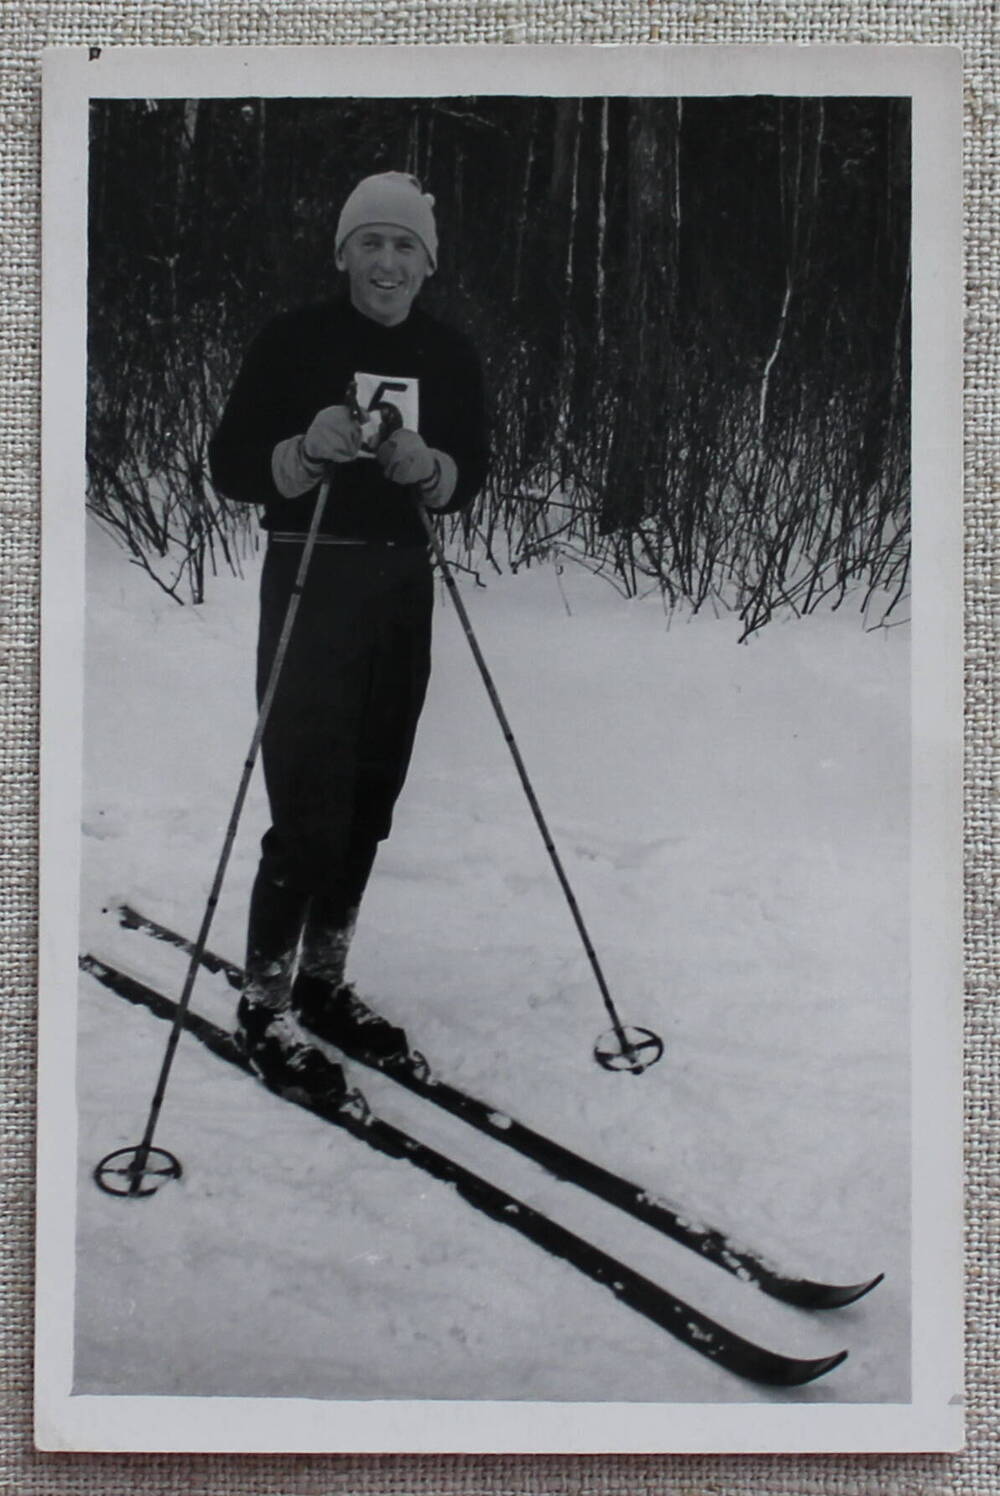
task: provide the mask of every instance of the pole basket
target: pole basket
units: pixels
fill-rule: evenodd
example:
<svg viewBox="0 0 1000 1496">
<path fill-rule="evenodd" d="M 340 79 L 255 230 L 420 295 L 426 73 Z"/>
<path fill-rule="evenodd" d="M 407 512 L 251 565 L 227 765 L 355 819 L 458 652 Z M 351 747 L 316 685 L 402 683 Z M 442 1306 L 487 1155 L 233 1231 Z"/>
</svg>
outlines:
<svg viewBox="0 0 1000 1496">
<path fill-rule="evenodd" d="M 603 1068 L 612 1071 L 625 1071 L 635 1074 L 641 1074 L 662 1058 L 664 1051 L 663 1041 L 648 1029 L 631 1026 L 610 1030 L 599 1037 L 594 1048 L 594 1057 Z"/>
<path fill-rule="evenodd" d="M 95 1167 L 93 1177 L 99 1188 L 105 1192 L 120 1197 L 147 1197 L 155 1194 L 165 1182 L 181 1178 L 182 1167 L 178 1159 L 165 1149 L 139 1144 L 117 1150 L 104 1157 Z"/>
</svg>

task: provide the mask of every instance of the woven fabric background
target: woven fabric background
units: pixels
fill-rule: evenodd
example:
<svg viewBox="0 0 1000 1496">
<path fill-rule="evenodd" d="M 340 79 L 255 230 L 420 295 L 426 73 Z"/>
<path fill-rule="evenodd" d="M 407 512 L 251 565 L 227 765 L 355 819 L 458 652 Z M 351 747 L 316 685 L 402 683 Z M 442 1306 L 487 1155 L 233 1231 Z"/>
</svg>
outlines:
<svg viewBox="0 0 1000 1496">
<path fill-rule="evenodd" d="M 997 492 L 1000 421 L 995 395 L 1000 375 L 1000 142 L 997 137 L 1000 12 L 994 0 L 592 0 L 292 0 L 271 5 L 242 0 L 153 0 L 133 6 L 101 0 L 0 0 L 0 275 L 0 467 L 3 483 L 0 541 L 0 962 L 4 1009 L 0 1038 L 2 1170 L 0 1320 L 0 1489 L 23 1496 L 142 1496 L 183 1491 L 218 1496 L 310 1496 L 341 1492 L 356 1496 L 509 1496 L 646 1496 L 668 1491 L 693 1496 L 856 1496 L 1000 1492 L 1000 1263 L 1000 1054 L 997 1049 L 996 834 L 995 752 L 999 736 L 994 610 L 1000 582 Z M 943 1457 L 479 1457 L 41 1456 L 31 1450 L 32 1290 L 38 557 L 39 207 L 39 54 L 46 44 L 546 43 L 569 42 L 644 43 L 652 42 L 949 43 L 964 48 L 966 73 L 966 262 L 968 297 L 965 379 L 967 460 L 967 1088 L 969 1448 L 963 1455 Z"/>
</svg>

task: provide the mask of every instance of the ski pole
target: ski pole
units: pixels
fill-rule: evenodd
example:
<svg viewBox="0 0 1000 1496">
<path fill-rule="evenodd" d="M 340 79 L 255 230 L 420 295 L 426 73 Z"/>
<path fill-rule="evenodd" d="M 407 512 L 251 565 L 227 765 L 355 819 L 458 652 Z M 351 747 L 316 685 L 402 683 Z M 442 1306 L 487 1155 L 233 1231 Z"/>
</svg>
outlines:
<svg viewBox="0 0 1000 1496">
<path fill-rule="evenodd" d="M 433 554 L 440 569 L 519 777 L 537 826 L 575 923 L 612 1025 L 611 1033 L 598 1039 L 594 1053 L 598 1062 L 608 1069 L 624 1069 L 639 1074 L 662 1057 L 663 1045 L 659 1037 L 645 1029 L 623 1027 L 595 949 L 534 789 L 524 761 L 441 543 L 425 505 L 418 502 L 417 506 Z"/>
<path fill-rule="evenodd" d="M 325 478 L 320 485 L 265 689 L 217 865 L 165 1051 L 141 1143 L 115 1151 L 102 1159 L 93 1172 L 96 1183 L 107 1192 L 118 1195 L 142 1196 L 154 1193 L 163 1179 L 181 1177 L 180 1161 L 166 1150 L 153 1148 L 153 1140 L 175 1055 L 220 894 L 259 748 L 270 714 L 330 490 L 330 478 Z M 160 1166 L 150 1167 L 150 1156 L 155 1154 Z M 115 1187 L 120 1176 L 126 1181 L 124 1187 Z M 159 1182 L 144 1185 L 143 1181 L 156 1178 Z"/>
</svg>

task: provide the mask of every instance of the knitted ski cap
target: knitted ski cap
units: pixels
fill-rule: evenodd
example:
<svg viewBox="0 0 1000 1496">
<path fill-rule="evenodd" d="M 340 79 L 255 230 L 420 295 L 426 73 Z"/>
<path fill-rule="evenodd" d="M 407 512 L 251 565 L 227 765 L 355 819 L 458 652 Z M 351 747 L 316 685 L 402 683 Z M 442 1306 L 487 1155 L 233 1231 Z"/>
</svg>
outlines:
<svg viewBox="0 0 1000 1496">
<path fill-rule="evenodd" d="M 370 176 L 362 180 L 349 195 L 343 206 L 338 223 L 335 248 L 338 254 L 348 237 L 362 226 L 381 223 L 390 224 L 409 230 L 421 240 L 427 252 L 431 269 L 436 269 L 438 242 L 433 209 L 434 197 L 423 192 L 419 180 L 408 174 L 391 171 Z"/>
</svg>

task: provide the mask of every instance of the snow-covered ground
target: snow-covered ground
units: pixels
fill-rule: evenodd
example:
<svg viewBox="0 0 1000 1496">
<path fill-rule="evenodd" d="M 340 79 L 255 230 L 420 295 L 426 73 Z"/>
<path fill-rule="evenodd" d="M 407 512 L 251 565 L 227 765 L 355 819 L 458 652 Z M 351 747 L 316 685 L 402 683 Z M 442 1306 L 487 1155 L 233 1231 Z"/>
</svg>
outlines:
<svg viewBox="0 0 1000 1496">
<path fill-rule="evenodd" d="M 598 1069 L 590 1051 L 608 1019 L 452 608 L 441 595 L 431 692 L 393 835 L 381 851 L 352 956 L 352 976 L 448 1078 L 806 1275 L 850 1282 L 884 1269 L 887 1282 L 855 1307 L 820 1316 L 782 1306 L 360 1067 L 348 1067 L 378 1110 L 752 1338 L 803 1355 L 850 1347 L 847 1364 L 800 1392 L 767 1392 L 719 1370 L 542 1250 L 478 1214 L 446 1187 L 283 1102 L 183 1038 L 156 1139 L 183 1159 L 185 1178 L 140 1205 L 99 1194 L 89 1177 L 97 1157 L 140 1136 L 168 1030 L 83 975 L 78 1032 L 79 1189 L 75 1391 L 130 1394 L 624 1401 L 905 1401 L 909 1395 L 908 630 L 865 634 L 854 610 L 773 624 L 743 647 L 733 617 L 666 620 L 658 598 L 629 602 L 583 570 L 545 566 L 462 589 L 625 1023 L 651 1027 L 666 1041 L 665 1060 L 639 1078 Z M 217 579 L 203 608 L 177 607 L 95 530 L 89 541 L 82 946 L 177 997 L 186 967 L 183 955 L 119 926 L 110 910 L 122 898 L 187 933 L 197 930 L 251 730 L 256 580 Z M 256 775 L 209 943 L 241 957 L 246 903 L 267 807 Z M 222 979 L 200 976 L 193 1006 L 228 1025 L 234 997 Z"/>
</svg>

